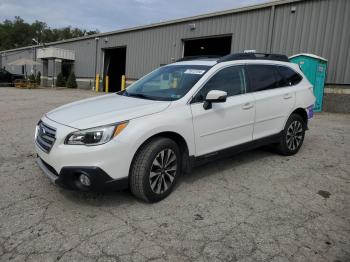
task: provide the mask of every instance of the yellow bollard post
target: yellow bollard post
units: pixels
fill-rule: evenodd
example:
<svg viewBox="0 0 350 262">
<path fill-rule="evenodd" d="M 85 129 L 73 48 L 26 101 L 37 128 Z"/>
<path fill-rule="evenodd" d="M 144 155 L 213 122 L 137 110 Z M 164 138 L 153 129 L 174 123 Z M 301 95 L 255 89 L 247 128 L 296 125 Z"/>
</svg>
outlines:
<svg viewBox="0 0 350 262">
<path fill-rule="evenodd" d="M 172 88 L 177 88 L 178 83 L 177 78 L 174 78 L 172 84 Z"/>
<path fill-rule="evenodd" d="M 121 90 L 124 90 L 125 88 L 125 81 L 126 83 L 125 75 L 122 75 L 121 84 Z"/>
<path fill-rule="evenodd" d="M 106 75 L 105 84 L 105 92 L 108 93 L 109 91 L 109 77 L 110 76 Z"/>
<path fill-rule="evenodd" d="M 99 74 L 96 74 L 95 87 L 95 91 L 98 92 L 99 90 Z"/>
</svg>

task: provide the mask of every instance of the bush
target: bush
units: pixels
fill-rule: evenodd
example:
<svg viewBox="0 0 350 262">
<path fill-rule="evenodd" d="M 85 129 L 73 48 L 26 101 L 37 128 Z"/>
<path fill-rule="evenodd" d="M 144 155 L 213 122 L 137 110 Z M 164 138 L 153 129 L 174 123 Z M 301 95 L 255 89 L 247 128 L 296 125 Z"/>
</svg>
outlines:
<svg viewBox="0 0 350 262">
<path fill-rule="evenodd" d="M 39 70 L 36 76 L 36 81 L 37 85 L 40 85 L 41 83 L 41 73 Z"/>
<path fill-rule="evenodd" d="M 32 74 L 29 76 L 29 80 L 31 83 L 35 83 L 36 82 L 34 74 Z"/>
<path fill-rule="evenodd" d="M 60 73 L 57 75 L 56 82 L 56 87 L 63 87 L 67 84 L 66 83 L 65 79 L 62 73 Z"/>
<path fill-rule="evenodd" d="M 77 88 L 76 76 L 75 76 L 74 72 L 71 72 L 68 78 L 67 83 L 67 88 Z"/>
</svg>

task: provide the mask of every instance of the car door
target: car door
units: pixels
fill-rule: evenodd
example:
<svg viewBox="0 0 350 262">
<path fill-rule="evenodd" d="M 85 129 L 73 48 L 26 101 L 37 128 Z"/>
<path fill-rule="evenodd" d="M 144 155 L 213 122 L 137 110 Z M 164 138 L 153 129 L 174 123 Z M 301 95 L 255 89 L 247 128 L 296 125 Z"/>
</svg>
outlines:
<svg viewBox="0 0 350 262">
<path fill-rule="evenodd" d="M 254 140 L 278 133 L 283 129 L 285 122 L 291 112 L 295 102 L 295 93 L 292 87 L 285 84 L 285 81 L 278 71 L 278 65 L 251 64 L 247 66 L 247 72 L 249 76 L 249 92 L 254 96 L 255 104 L 255 116 L 253 138 Z"/>
<path fill-rule="evenodd" d="M 204 85 L 195 96 L 190 104 L 193 118 L 193 123 L 196 148 L 196 155 L 199 156 L 237 145 L 252 140 L 254 113 L 254 99 L 252 94 L 246 93 L 246 84 L 245 69 L 243 65 L 237 65 L 224 68 L 214 74 Z M 228 96 L 225 103 L 213 103 L 210 109 L 204 109 L 203 104 L 207 93 L 212 90 L 221 90 L 227 92 Z"/>
</svg>

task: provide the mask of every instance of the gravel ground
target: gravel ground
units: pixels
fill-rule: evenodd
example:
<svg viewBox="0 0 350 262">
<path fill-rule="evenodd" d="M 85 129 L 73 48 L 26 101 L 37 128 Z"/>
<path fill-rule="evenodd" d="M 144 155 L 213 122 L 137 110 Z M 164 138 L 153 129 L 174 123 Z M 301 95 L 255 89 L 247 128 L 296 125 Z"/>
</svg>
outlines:
<svg viewBox="0 0 350 262">
<path fill-rule="evenodd" d="M 259 149 L 215 162 L 195 169 L 192 174 L 182 178 L 175 191 L 165 200 L 156 204 L 147 204 L 137 201 L 128 191 L 105 194 L 96 194 L 65 191 L 52 184 L 36 166 L 33 144 L 33 134 L 35 125 L 43 113 L 64 103 L 96 95 L 91 91 L 71 90 L 20 90 L 12 88 L 0 88 L 0 261 L 146 261 L 301 261 L 350 261 L 350 114 L 316 114 L 301 150 L 296 156 L 282 157 L 266 149 Z"/>
</svg>

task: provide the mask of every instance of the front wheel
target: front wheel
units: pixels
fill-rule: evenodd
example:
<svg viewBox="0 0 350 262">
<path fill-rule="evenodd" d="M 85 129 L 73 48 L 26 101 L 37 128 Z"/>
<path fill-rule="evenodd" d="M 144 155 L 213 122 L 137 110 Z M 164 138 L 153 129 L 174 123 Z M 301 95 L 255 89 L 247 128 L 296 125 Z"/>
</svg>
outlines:
<svg viewBox="0 0 350 262">
<path fill-rule="evenodd" d="M 134 159 L 131 169 L 130 176 L 130 188 L 132 193 L 137 197 L 147 202 L 156 202 L 161 200 L 170 194 L 177 180 L 181 169 L 180 152 L 176 143 L 172 139 L 161 137 L 159 137 L 151 140 L 141 147 Z"/>
<path fill-rule="evenodd" d="M 306 124 L 301 116 L 297 114 L 292 114 L 287 121 L 287 122 L 283 131 L 282 132 L 281 139 L 277 147 L 278 151 L 283 155 L 293 155 L 297 153 L 301 147 L 304 139 L 306 127 Z"/>
</svg>

